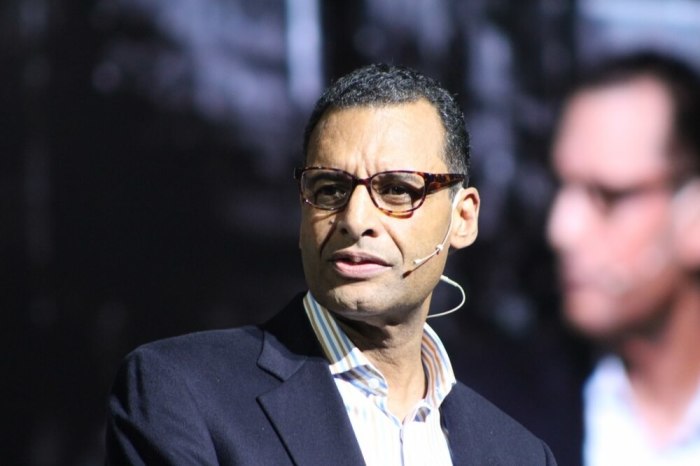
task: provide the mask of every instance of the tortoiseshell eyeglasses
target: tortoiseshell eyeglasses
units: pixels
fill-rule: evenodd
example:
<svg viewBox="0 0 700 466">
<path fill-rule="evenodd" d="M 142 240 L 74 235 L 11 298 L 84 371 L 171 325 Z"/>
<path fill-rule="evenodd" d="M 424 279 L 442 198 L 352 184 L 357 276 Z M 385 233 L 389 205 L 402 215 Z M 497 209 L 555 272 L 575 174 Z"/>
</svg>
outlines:
<svg viewBox="0 0 700 466">
<path fill-rule="evenodd" d="M 427 195 L 462 182 L 466 179 L 463 174 L 437 174 L 404 170 L 384 171 L 362 179 L 340 169 L 314 166 L 295 169 L 294 178 L 298 181 L 300 194 L 304 202 L 316 208 L 331 211 L 339 211 L 346 207 L 353 192 L 357 185 L 361 184 L 366 187 L 375 206 L 386 214 L 407 214 L 419 208 L 424 202 Z"/>
</svg>

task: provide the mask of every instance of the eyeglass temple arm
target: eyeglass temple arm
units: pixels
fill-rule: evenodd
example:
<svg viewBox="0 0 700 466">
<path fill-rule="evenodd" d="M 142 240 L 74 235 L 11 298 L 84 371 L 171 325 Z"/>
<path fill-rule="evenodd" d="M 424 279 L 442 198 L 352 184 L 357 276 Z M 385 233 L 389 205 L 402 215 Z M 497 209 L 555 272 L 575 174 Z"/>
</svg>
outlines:
<svg viewBox="0 0 700 466">
<path fill-rule="evenodd" d="M 426 191 L 427 193 L 431 193 L 439 190 L 456 184 L 465 180 L 465 176 L 460 174 L 432 174 L 427 178 Z"/>
</svg>

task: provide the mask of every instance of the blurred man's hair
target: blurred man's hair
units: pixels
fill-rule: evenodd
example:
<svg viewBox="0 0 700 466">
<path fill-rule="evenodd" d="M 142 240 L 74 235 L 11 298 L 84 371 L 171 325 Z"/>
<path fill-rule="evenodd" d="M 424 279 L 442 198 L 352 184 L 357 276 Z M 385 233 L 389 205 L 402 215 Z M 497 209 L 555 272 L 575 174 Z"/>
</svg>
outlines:
<svg viewBox="0 0 700 466">
<path fill-rule="evenodd" d="M 583 75 L 569 93 L 570 97 L 579 92 L 627 83 L 643 78 L 653 78 L 667 89 L 673 106 L 673 132 L 670 146 L 672 153 L 679 156 L 680 169 L 687 175 L 700 173 L 700 90 L 700 78 L 697 72 L 688 64 L 678 59 L 652 51 L 642 51 L 633 54 L 612 58 L 598 64 Z"/>
<path fill-rule="evenodd" d="M 382 106 L 414 102 L 424 98 L 435 107 L 440 117 L 445 133 L 444 159 L 450 172 L 469 175 L 469 135 L 466 128 L 463 114 L 453 96 L 434 80 L 410 68 L 384 64 L 374 64 L 356 70 L 340 78 L 329 87 L 318 100 L 306 126 L 303 144 L 303 154 L 306 159 L 311 133 L 325 113 L 330 110 L 366 106 Z M 464 184 L 469 183 L 466 178 Z"/>
</svg>

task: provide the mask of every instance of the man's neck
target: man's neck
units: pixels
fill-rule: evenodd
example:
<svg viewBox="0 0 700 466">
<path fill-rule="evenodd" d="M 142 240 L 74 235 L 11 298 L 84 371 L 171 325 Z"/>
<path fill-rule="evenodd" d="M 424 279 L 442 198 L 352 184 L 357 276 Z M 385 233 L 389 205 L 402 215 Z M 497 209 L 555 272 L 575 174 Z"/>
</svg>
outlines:
<svg viewBox="0 0 700 466">
<path fill-rule="evenodd" d="M 684 418 L 688 406 L 697 392 L 700 381 L 700 304 L 700 289 L 694 286 L 674 301 L 667 323 L 653 335 L 636 336 L 628 339 L 618 348 L 625 365 L 631 385 L 636 407 L 654 440 L 660 446 L 672 440 Z"/>
<path fill-rule="evenodd" d="M 402 420 L 410 413 L 418 402 L 425 396 L 426 388 L 426 380 L 421 357 L 421 348 L 425 318 L 419 317 L 397 325 L 375 326 L 360 322 L 338 321 L 350 339 L 383 375 L 388 383 L 389 389 L 388 399 L 389 409 L 396 417 Z"/>
</svg>

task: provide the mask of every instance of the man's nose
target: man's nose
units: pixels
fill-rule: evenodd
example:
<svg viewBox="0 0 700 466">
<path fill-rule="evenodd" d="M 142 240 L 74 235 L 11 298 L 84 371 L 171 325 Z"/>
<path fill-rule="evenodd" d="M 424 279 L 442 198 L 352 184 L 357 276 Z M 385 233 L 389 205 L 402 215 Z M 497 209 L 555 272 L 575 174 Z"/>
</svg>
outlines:
<svg viewBox="0 0 700 466">
<path fill-rule="evenodd" d="M 338 213 L 338 229 L 342 234 L 350 236 L 356 240 L 363 236 L 376 236 L 377 230 L 379 215 L 384 215 L 374 204 L 370 195 L 368 187 L 358 183 L 351 194 L 347 204 L 343 210 Z"/>
</svg>

